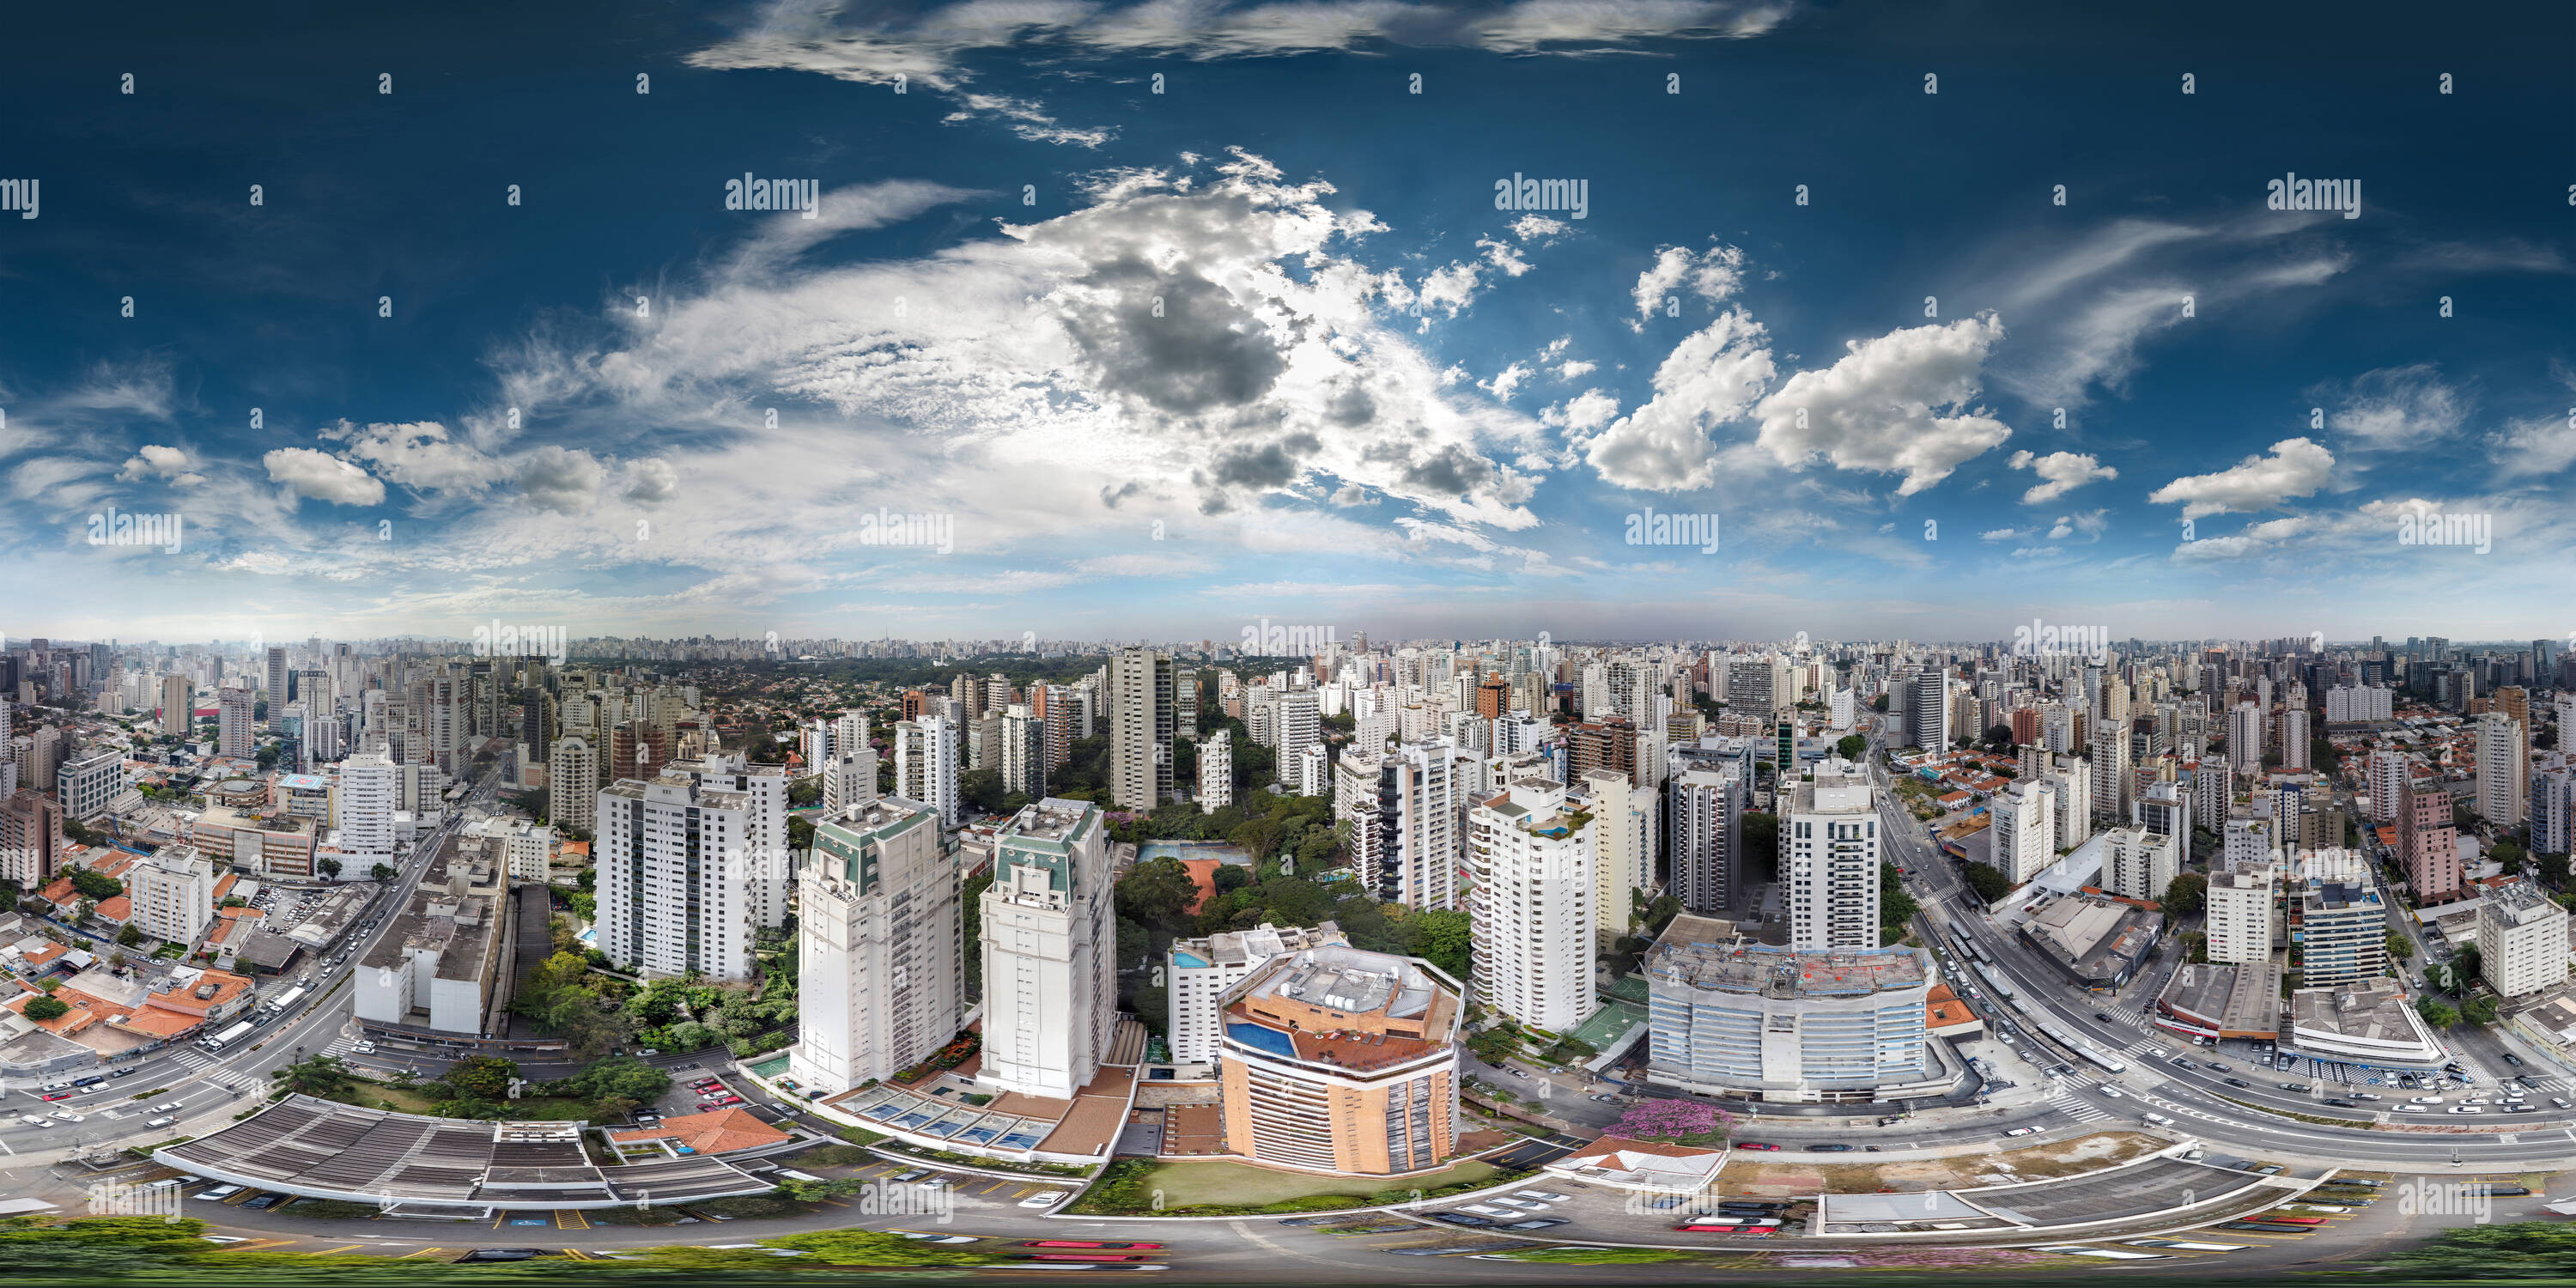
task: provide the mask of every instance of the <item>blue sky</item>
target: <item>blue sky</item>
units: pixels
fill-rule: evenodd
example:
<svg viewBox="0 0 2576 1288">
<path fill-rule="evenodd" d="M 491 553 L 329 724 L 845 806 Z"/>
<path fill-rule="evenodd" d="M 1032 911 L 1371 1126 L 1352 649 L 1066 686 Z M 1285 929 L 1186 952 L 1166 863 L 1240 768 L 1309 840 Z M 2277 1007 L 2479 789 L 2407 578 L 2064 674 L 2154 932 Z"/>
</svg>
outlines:
<svg viewBox="0 0 2576 1288">
<path fill-rule="evenodd" d="M 18 34 L 25 67 L 0 94 L 17 136 L 0 177 L 40 181 L 37 218 L 0 211 L 0 476 L 8 634 L 188 639 L 463 633 L 494 617 L 595 634 L 1227 638 L 1258 617 L 1397 636 L 1994 638 L 2035 617 L 2143 636 L 2566 636 L 2576 432 L 2576 94 L 2562 73 L 2576 11 L 2533 5 L 2429 27 L 2420 10 L 2177 8 L 2113 18 L 2036 4 L 1236 5 L 984 2 L 911 8 L 483 9 L 254 28 L 194 9 Z M 748 174 L 815 184 L 815 216 L 726 209 L 724 182 Z M 2267 209 L 2267 182 L 2295 175 L 2357 183 L 2359 213 Z M 1581 180 L 1585 215 L 1495 209 L 1498 178 Z M 92 514 L 182 515 L 183 548 L 90 543 Z M 1720 547 L 1629 545 L 1629 517 L 1715 514 Z M 2487 551 L 2401 543 L 2400 517 L 2429 510 L 2483 521 Z M 940 549 L 878 541 L 888 513 L 938 514 Z"/>
</svg>

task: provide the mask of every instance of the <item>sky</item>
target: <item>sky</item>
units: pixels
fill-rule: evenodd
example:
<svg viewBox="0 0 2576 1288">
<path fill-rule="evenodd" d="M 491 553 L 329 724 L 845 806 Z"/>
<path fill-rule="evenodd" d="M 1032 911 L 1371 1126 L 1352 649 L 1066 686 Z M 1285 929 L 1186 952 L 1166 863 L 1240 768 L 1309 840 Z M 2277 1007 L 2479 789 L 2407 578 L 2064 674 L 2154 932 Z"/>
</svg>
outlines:
<svg viewBox="0 0 2576 1288">
<path fill-rule="evenodd" d="M 1260 621 L 1399 637 L 1992 639 L 2033 620 L 2151 638 L 2576 637 L 2576 9 L 2550 4 L 2432 13 L 2409 7 L 1855 3 L 1541 0 L 1495 5 L 970 0 L 913 6 L 446 5 L 407 14 L 150 6 L 14 28 L 0 182 L 0 254 L 0 634 L 128 640 L 462 635 L 491 620 L 597 635 L 1225 640 Z"/>
</svg>

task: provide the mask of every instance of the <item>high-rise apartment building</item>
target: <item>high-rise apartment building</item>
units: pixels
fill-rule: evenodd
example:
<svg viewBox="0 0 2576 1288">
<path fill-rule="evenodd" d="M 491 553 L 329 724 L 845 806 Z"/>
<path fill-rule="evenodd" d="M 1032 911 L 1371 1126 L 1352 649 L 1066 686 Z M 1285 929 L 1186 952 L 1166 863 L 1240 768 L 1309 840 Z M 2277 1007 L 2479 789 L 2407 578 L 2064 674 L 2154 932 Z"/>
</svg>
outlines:
<svg viewBox="0 0 2576 1288">
<path fill-rule="evenodd" d="M 1749 790 L 1740 764 L 1686 769 L 1669 782 L 1673 842 L 1670 890 L 1690 912 L 1722 915 L 1736 902 L 1742 877 L 1743 817 L 1749 807 Z"/>
<path fill-rule="evenodd" d="M 1446 737 L 1400 743 L 1374 755 L 1354 747 L 1335 763 L 1335 818 L 1353 823 L 1353 862 L 1380 899 L 1419 909 L 1455 908 L 1462 851 L 1460 821 L 1467 804 L 1467 788 L 1457 770 L 1456 749 Z"/>
<path fill-rule="evenodd" d="M 161 677 L 159 693 L 161 735 L 183 739 L 190 735 L 193 721 L 193 682 L 185 675 L 174 674 Z"/>
<path fill-rule="evenodd" d="M 1988 832 L 1990 862 L 2014 887 L 2027 883 L 2055 861 L 2057 853 L 2056 793 L 2053 782 L 2020 782 L 1990 801 L 1991 822 Z"/>
<path fill-rule="evenodd" d="M 597 792 L 598 762 L 591 740 L 583 736 L 575 735 L 556 739 L 549 749 L 547 761 L 549 818 L 555 826 L 576 828 L 586 833 L 594 830 Z"/>
<path fill-rule="evenodd" d="M 2263 727 L 2262 708 L 2250 701 L 2239 703 L 2229 711 L 2227 755 L 2231 765 L 2238 770 L 2253 772 L 2261 770 L 2264 747 L 2262 735 Z"/>
<path fill-rule="evenodd" d="M 2366 788 L 2369 798 L 2369 817 L 2375 823 L 2390 823 L 2396 821 L 2407 781 L 2411 776 L 2408 755 L 2402 751 L 2384 748 L 2371 751 L 2366 766 Z"/>
<path fill-rule="evenodd" d="M 1221 731 L 1198 740 L 1196 748 L 1197 802 L 1202 813 L 1213 813 L 1233 803 L 1233 773 L 1230 731 Z"/>
<path fill-rule="evenodd" d="M 1275 772 L 1279 783 L 1293 791 L 1300 786 L 1305 754 L 1308 748 L 1318 745 L 1321 730 L 1318 697 L 1313 689 L 1290 689 L 1276 699 Z"/>
<path fill-rule="evenodd" d="M 2478 816 L 2500 829 L 2519 827 L 2528 816 L 2529 788 L 2529 765 L 2524 724 L 2501 711 L 2489 711 L 2475 721 L 2475 799 Z"/>
<path fill-rule="evenodd" d="M 60 800 L 31 788 L 19 788 L 0 801 L 0 877 L 15 882 L 22 891 L 37 891 L 54 880 L 65 856 L 64 813 Z"/>
<path fill-rule="evenodd" d="M 2398 849 L 2410 885 L 2419 903 L 2427 906 L 2450 901 L 2463 890 L 2464 873 L 2459 852 L 2451 795 L 2437 779 L 2420 783 L 2410 776 L 2401 788 L 2397 813 Z"/>
<path fill-rule="evenodd" d="M 1791 948 L 1800 951 L 1878 947 L 1880 943 L 1880 846 L 1873 789 L 1865 769 L 1835 757 L 1818 766 L 1812 780 L 1787 785 L 1780 826 L 1780 863 Z"/>
<path fill-rule="evenodd" d="M 930 715 L 897 723 L 895 730 L 895 795 L 928 804 L 940 815 L 944 827 L 954 828 L 962 823 L 958 735 L 957 726 L 942 716 Z"/>
<path fill-rule="evenodd" d="M 1005 792 L 1040 800 L 1046 795 L 1048 774 L 1044 720 L 1025 704 L 1014 703 L 1005 705 L 1000 716 L 1000 771 Z"/>
<path fill-rule="evenodd" d="M 2477 938 L 2481 975 L 2500 997 L 2515 998 L 2565 984 L 2569 974 L 2569 913 L 2528 878 L 2518 878 L 2488 887 L 2478 910 Z"/>
<path fill-rule="evenodd" d="M 750 881 L 752 801 L 748 795 L 668 773 L 649 782 L 626 778 L 598 792 L 594 851 L 598 945 L 618 969 L 655 976 L 699 975 L 716 980 L 748 979 L 755 920 Z"/>
<path fill-rule="evenodd" d="M 1270 957 L 1237 987 L 1221 1015 L 1220 1064 L 1226 1150 L 1274 1167 L 1359 1175 L 1415 1173 L 1443 1167 L 1455 1149 L 1458 1131 L 1460 985 L 1425 960 L 1327 945 Z"/>
<path fill-rule="evenodd" d="M 1093 1079 L 1114 1035 L 1116 946 L 1105 818 L 1096 804 L 1052 798 L 1024 807 L 996 836 L 992 883 L 980 899 L 983 1000 L 983 1058 L 977 1084 L 984 1089 L 1069 1099 Z"/>
<path fill-rule="evenodd" d="M 148 936 L 167 942 L 192 945 L 213 918 L 215 873 L 203 854 L 190 845 L 171 845 L 134 863 L 123 876 L 132 910 L 129 923 Z"/>
<path fill-rule="evenodd" d="M 2375 978 L 2387 973 L 2388 913 L 2360 855 L 2339 848 L 2301 853 L 2299 857 L 2301 879 L 2297 927 L 2302 948 L 2303 986 L 2317 988 Z"/>
<path fill-rule="evenodd" d="M 1655 818 L 1652 789 L 1634 784 L 1629 777 L 1610 770 L 1596 770 L 1578 780 L 1579 808 L 1593 815 L 1595 885 L 1591 901 L 1599 947 L 1605 949 L 1631 925 L 1636 894 L 1650 887 L 1655 871 L 1648 837 Z"/>
<path fill-rule="evenodd" d="M 332 793 L 333 828 L 332 846 L 343 851 L 376 860 L 388 860 L 396 853 L 395 815 L 399 810 L 400 770 L 383 752 L 363 752 L 340 761 Z"/>
<path fill-rule="evenodd" d="M 835 1092 L 890 1078 L 938 1051 L 964 1023 L 966 1006 L 961 953 L 964 913 L 958 851 L 946 844 L 938 816 L 919 802 L 870 800 L 826 815 L 816 823 L 812 853 L 798 874 L 798 1040 L 790 1053 L 789 1072 L 801 1085 Z"/>
<path fill-rule="evenodd" d="M 2135 826 L 2111 829 L 2105 836 L 2104 881 L 2110 893 L 2130 899 L 2161 900 L 2177 873 L 2179 850 L 2175 838 Z"/>
<path fill-rule="evenodd" d="M 227 687 L 220 690 L 218 696 L 218 730 L 217 753 L 226 757 L 248 758 L 254 755 L 254 725 L 255 701 L 250 690 L 237 687 Z"/>
<path fill-rule="evenodd" d="M 1479 1002 L 1528 1026 L 1554 1032 L 1569 1032 L 1598 1009 L 1590 966 L 1595 954 L 1596 850 L 1602 819 L 1585 817 L 1561 784 L 1543 777 L 1514 777 L 1498 795 L 1478 803 L 1469 813 L 1469 870 L 1474 882 L 1469 901 L 1475 949 L 1473 986 Z"/>
<path fill-rule="evenodd" d="M 710 753 L 698 760 L 676 760 L 664 768 L 664 775 L 683 777 L 694 785 L 737 794 L 747 802 L 743 840 L 747 850 L 739 874 L 748 908 L 757 925 L 773 928 L 783 925 L 788 911 L 788 896 L 794 886 L 793 855 L 788 843 L 787 817 L 789 782 L 784 764 L 750 764 L 743 754 Z"/>
<path fill-rule="evenodd" d="M 2300 771 L 2310 768 L 2309 712 L 2303 707 L 2290 707 L 2281 711 L 2279 722 L 2281 768 L 2286 771 Z"/>
<path fill-rule="evenodd" d="M 1127 810 L 1151 811 L 1172 796 L 1172 743 L 1175 732 L 1172 662 L 1167 655 L 1148 649 L 1125 649 L 1109 661 L 1108 713 L 1110 722 L 1109 784 L 1115 806 Z"/>
<path fill-rule="evenodd" d="M 2057 828 L 2057 849 L 2068 852 L 2093 836 L 2092 784 L 2093 780 L 2089 761 L 2081 757 L 2057 762 L 2047 775 L 2055 793 L 2053 810 Z"/>
<path fill-rule="evenodd" d="M 290 696 L 286 650 L 283 646 L 268 646 L 265 658 L 265 683 L 268 719 L 273 724 L 283 713 Z"/>
<path fill-rule="evenodd" d="M 2222 864 L 2209 876 L 2205 909 L 2206 950 L 2209 962 L 2227 964 L 2268 963 L 2276 936 L 2277 870 L 2270 863 Z"/>
<path fill-rule="evenodd" d="M 95 821 L 106 813 L 110 805 L 127 786 L 123 752 L 114 750 L 100 750 L 66 759 L 56 771 L 56 787 L 68 818 L 84 823 Z"/>
</svg>

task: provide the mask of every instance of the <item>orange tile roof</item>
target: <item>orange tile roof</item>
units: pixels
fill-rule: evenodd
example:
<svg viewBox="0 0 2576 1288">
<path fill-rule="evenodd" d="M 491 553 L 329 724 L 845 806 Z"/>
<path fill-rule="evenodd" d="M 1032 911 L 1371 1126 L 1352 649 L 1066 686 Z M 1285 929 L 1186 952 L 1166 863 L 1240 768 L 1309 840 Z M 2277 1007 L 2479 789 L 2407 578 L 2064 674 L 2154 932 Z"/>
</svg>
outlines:
<svg viewBox="0 0 2576 1288">
<path fill-rule="evenodd" d="M 149 995 L 147 1006 L 200 1017 L 233 1001 L 252 987 L 253 981 L 246 976 L 219 970 L 205 970 L 195 983 L 186 987 Z M 218 987 L 213 996 L 201 1000 L 195 994 L 196 988 L 210 982 Z"/>
<path fill-rule="evenodd" d="M 713 1154 L 789 1141 L 790 1136 L 737 1106 L 715 1111 L 667 1118 L 656 1127 L 611 1132 L 612 1140 L 619 1143 L 637 1143 L 669 1139 L 702 1154 Z"/>
<path fill-rule="evenodd" d="M 92 870 L 112 878 L 119 878 L 132 867 L 138 856 L 118 851 L 111 857 L 92 866 Z"/>
<path fill-rule="evenodd" d="M 105 921 L 121 923 L 129 919 L 132 914 L 131 898 L 123 893 L 98 903 L 95 915 Z"/>
<path fill-rule="evenodd" d="M 40 968 L 52 962 L 69 951 L 67 947 L 58 943 L 48 942 L 38 948 L 25 954 L 25 960 L 30 967 Z"/>
<path fill-rule="evenodd" d="M 213 890 L 213 897 L 217 902 L 224 898 L 239 879 L 238 874 L 227 872 L 220 876 Z"/>
<path fill-rule="evenodd" d="M 62 875 L 39 891 L 39 897 L 59 907 L 68 906 L 75 898 L 75 887 L 70 875 Z"/>
<path fill-rule="evenodd" d="M 204 1022 L 202 1017 L 163 1009 L 157 1006 L 148 1006 L 127 1016 L 121 1027 L 139 1033 L 163 1039 L 181 1036 L 202 1026 Z"/>
</svg>

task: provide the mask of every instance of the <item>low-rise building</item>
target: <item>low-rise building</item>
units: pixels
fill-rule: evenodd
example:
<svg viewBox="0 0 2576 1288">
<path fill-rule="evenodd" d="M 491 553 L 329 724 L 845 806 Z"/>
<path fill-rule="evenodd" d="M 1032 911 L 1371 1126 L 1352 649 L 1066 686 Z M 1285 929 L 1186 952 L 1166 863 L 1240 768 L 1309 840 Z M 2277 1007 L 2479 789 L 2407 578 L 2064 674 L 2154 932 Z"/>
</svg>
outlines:
<svg viewBox="0 0 2576 1288">
<path fill-rule="evenodd" d="M 497 846 L 489 838 L 459 836 L 437 855 L 401 912 L 361 960 L 354 979 L 355 1012 L 360 1022 L 474 1038 L 498 1031 L 510 984 L 508 962 L 515 924 L 515 902 L 509 897 L 507 872 Z"/>
<path fill-rule="evenodd" d="M 1224 1136 L 1228 1151 L 1259 1164 L 1296 1170 L 1368 1175 L 1401 1175 L 1445 1168 L 1455 1150 L 1459 1128 L 1457 1035 L 1462 985 L 1422 959 L 1326 945 L 1270 958 L 1228 994 L 1223 1011 L 1220 1057 Z"/>
<path fill-rule="evenodd" d="M 1650 997 L 1648 1082 L 1704 1094 L 1779 1101 L 1870 1100 L 1925 1092 L 1950 1082 L 1928 1039 L 1929 1005 L 1936 972 L 1928 954 L 1916 948 L 1888 948 L 1802 951 L 1753 942 L 1728 932 L 1715 920 L 1687 913 L 1673 919 L 1644 962 Z"/>
<path fill-rule="evenodd" d="M 1220 1018 L 1225 993 L 1269 959 L 1287 953 L 1325 946 L 1348 946 L 1336 923 L 1327 920 L 1315 928 L 1280 928 L 1264 922 L 1255 929 L 1174 941 L 1169 953 L 1168 1044 L 1175 1063 L 1200 1064 L 1215 1060 L 1222 1036 Z"/>
<path fill-rule="evenodd" d="M 2377 976 L 2331 987 L 2299 989 L 2290 998 L 2290 1030 L 2280 1042 L 2282 1049 L 2319 1060 L 2388 1069 L 2424 1071 L 2437 1068 L 2448 1058 L 2394 978 Z"/>
<path fill-rule="evenodd" d="M 2155 1026 L 2205 1039 L 2237 1038 L 2270 1041 L 2278 1038 L 2282 1007 L 2283 968 L 2268 960 L 2242 964 L 2184 964 L 2177 969 L 2155 1001 Z"/>
<path fill-rule="evenodd" d="M 2092 992 L 2114 991 L 2135 975 L 2161 940 L 2162 913 L 2099 896 L 2061 895 L 2048 898 L 2017 925 L 2020 936 L 2069 981 Z"/>
</svg>

